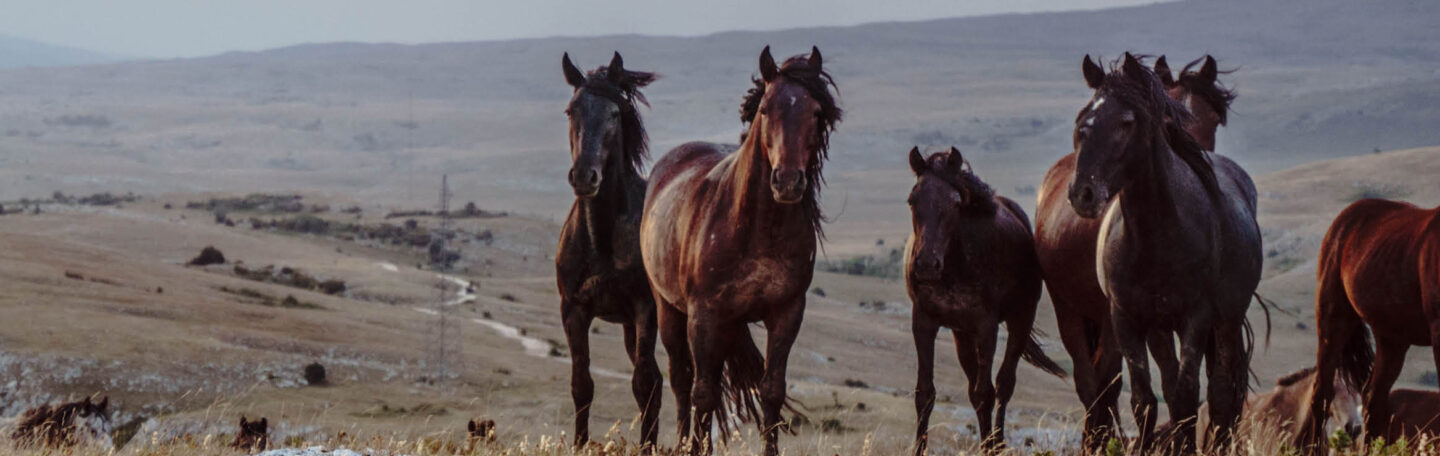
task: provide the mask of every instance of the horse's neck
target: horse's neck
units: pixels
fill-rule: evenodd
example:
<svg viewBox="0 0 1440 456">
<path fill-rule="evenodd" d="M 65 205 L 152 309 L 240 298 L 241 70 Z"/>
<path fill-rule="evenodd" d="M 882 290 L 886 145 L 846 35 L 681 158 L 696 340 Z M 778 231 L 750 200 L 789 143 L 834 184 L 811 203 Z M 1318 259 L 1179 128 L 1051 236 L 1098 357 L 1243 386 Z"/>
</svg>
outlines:
<svg viewBox="0 0 1440 456">
<path fill-rule="evenodd" d="M 606 166 L 605 176 L 595 197 L 577 199 L 580 210 L 583 229 L 591 247 L 591 252 L 609 255 L 614 254 L 615 234 L 636 221 L 642 206 L 637 195 L 643 195 L 645 182 L 620 154 L 612 155 Z"/>
<path fill-rule="evenodd" d="M 1158 139 L 1160 146 L 1148 152 L 1150 159 L 1139 164 L 1139 169 L 1129 170 L 1133 177 L 1119 196 L 1126 240 L 1148 253 L 1182 251 L 1184 246 L 1208 244 L 1213 233 L 1214 211 L 1213 200 L 1196 173 L 1167 146 L 1162 138 Z M 1196 252 L 1192 250 L 1181 253 L 1192 255 Z"/>
<path fill-rule="evenodd" d="M 724 177 L 726 184 L 718 196 L 727 207 L 726 213 L 737 234 L 747 230 L 762 230 L 755 234 L 790 232 L 798 229 L 811 230 L 802 207 L 804 203 L 782 204 L 775 202 L 770 186 L 771 168 L 752 128 L 752 133 L 736 152 L 730 168 Z M 771 240 L 771 236 L 742 236 L 750 242 L 763 242 Z M 781 240 L 793 240 L 794 238 L 786 236 L 777 236 Z"/>
</svg>

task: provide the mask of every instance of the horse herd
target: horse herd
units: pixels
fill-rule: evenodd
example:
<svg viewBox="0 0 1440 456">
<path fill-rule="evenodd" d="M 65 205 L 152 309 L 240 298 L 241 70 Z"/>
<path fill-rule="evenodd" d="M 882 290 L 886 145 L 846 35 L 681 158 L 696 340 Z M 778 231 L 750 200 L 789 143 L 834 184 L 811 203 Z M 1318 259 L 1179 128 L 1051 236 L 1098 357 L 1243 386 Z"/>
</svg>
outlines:
<svg viewBox="0 0 1440 456">
<path fill-rule="evenodd" d="M 1339 214 L 1322 243 L 1317 270 L 1316 330 L 1319 343 L 1316 366 L 1281 379 L 1275 390 L 1246 398 L 1253 336 L 1245 316 L 1260 278 L 1262 259 L 1255 184 L 1238 164 L 1214 152 L 1216 128 L 1226 123 L 1233 93 L 1217 80 L 1223 73 L 1210 55 L 1192 62 L 1175 77 L 1162 55 L 1152 65 L 1127 53 L 1105 68 L 1085 55 L 1081 75 L 1093 94 L 1075 116 L 1072 150 L 1049 169 L 1040 187 L 1034 226 L 1017 203 L 994 192 L 955 148 L 926 156 L 913 147 L 907 157 L 916 181 L 908 196 L 913 226 L 903 255 L 918 365 L 914 453 L 923 456 L 936 393 L 933 376 L 935 340 L 941 327 L 951 329 L 985 449 L 1003 446 L 1006 408 L 1013 393 L 1020 359 L 1061 378 L 1067 373 L 1044 353 L 1032 332 L 1043 285 L 1050 295 L 1084 414 L 1083 447 L 1094 452 L 1122 434 L 1118 406 L 1123 362 L 1130 375 L 1131 412 L 1137 425 L 1131 451 L 1184 453 L 1225 447 L 1238 423 L 1272 421 L 1294 436 L 1294 448 L 1320 454 L 1332 414 L 1348 430 L 1369 440 L 1440 433 L 1440 393 L 1391 390 L 1410 345 L 1430 345 L 1440 366 L 1440 210 L 1383 200 L 1360 200 Z M 679 447 L 696 454 L 711 453 L 713 428 L 725 439 L 734 422 L 758 421 L 767 456 L 777 454 L 782 409 L 792 409 L 786 383 L 787 360 L 802 323 L 823 223 L 820 195 L 830 136 L 844 116 L 819 49 L 777 63 L 766 46 L 739 112 L 744 129 L 739 146 L 692 142 L 674 148 L 642 175 L 648 144 L 639 109 L 656 74 L 626 69 L 618 51 L 608 65 L 582 72 L 565 54 L 561 68 L 574 93 L 566 109 L 572 162 L 568 178 L 576 197 L 559 239 L 556 263 L 563 324 L 571 352 L 576 445 L 587 444 L 594 384 L 590 374 L 589 328 L 596 318 L 624 326 L 624 346 L 634 366 L 632 390 L 640 411 L 642 448 L 655 450 L 664 382 L 655 355 L 657 336 L 669 355 L 669 380 L 678 408 Z M 87 399 L 55 407 L 43 406 L 25 414 L 11 436 L 17 441 L 64 447 L 86 438 L 108 442 L 108 400 Z M 236 448 L 265 448 L 268 422 L 241 419 Z M 1149 379 L 1154 358 L 1171 421 L 1157 427 L 1158 400 Z M 470 422 L 471 440 L 494 440 L 494 421 Z M 767 331 L 763 352 L 749 331 L 756 321 Z M 1008 335 L 998 367 L 993 365 L 1002 323 Z M 1201 361 L 1208 377 L 1204 406 L 1199 399 Z"/>
<path fill-rule="evenodd" d="M 1409 345 L 1433 345 L 1440 365 L 1440 214 L 1404 203 L 1362 199 L 1341 214 L 1325 239 L 1319 262 L 1317 367 L 1285 377 L 1275 391 L 1246 399 L 1254 336 L 1245 317 L 1260 278 L 1263 256 L 1255 184 L 1239 165 L 1214 151 L 1216 129 L 1226 123 L 1233 94 L 1217 79 L 1225 73 L 1208 54 L 1174 76 L 1163 56 L 1147 67 L 1144 57 L 1128 53 L 1105 68 L 1085 55 L 1081 75 L 1094 94 L 1076 115 L 1072 149 L 1048 171 L 1040 188 L 1034 228 L 1020 206 L 986 186 L 957 149 L 925 156 L 915 147 L 907 155 L 916 180 L 909 196 L 913 228 L 904 253 L 917 362 L 915 455 L 926 453 L 929 416 L 934 405 L 933 364 L 935 339 L 941 326 L 952 330 L 985 449 L 1003 446 L 1005 409 L 1015 387 L 1019 359 L 1056 376 L 1066 373 L 1041 350 L 1031 331 L 1043 283 L 1053 300 L 1063 344 L 1073 360 L 1075 390 L 1086 409 L 1083 446 L 1096 451 L 1121 432 L 1118 410 L 1122 362 L 1130 374 L 1131 411 L 1139 428 L 1131 449 L 1187 453 L 1226 446 L 1239 422 L 1272 418 L 1294 434 L 1296 448 L 1319 453 L 1332 413 L 1369 438 L 1393 436 L 1389 393 Z M 670 357 L 669 380 L 678 408 L 679 446 L 697 454 L 710 453 L 712 427 L 726 439 L 733 421 L 757 420 L 767 455 L 776 455 L 779 432 L 789 430 L 779 413 L 790 405 L 785 381 L 788 356 L 800 328 L 824 219 L 819 200 L 830 137 L 843 115 L 819 49 L 777 63 L 766 46 L 739 112 L 744 129 L 739 146 L 691 142 L 669 151 L 643 176 L 648 144 L 638 107 L 656 73 L 628 70 L 617 51 L 608 65 L 585 72 L 563 55 L 562 70 L 574 93 L 567 107 L 572 165 L 568 178 L 576 196 L 561 234 L 556 259 L 563 325 L 571 348 L 576 445 L 586 444 L 594 385 L 589 373 L 589 328 L 595 318 L 623 325 L 626 351 L 635 367 L 631 388 L 641 411 L 641 441 L 647 448 L 656 445 L 663 382 L 654 353 L 657 334 Z M 1393 415 L 1409 422 L 1408 433 L 1435 432 L 1435 410 Z M 1158 400 L 1149 378 L 1154 357 L 1171 421 L 1157 429 Z M 998 368 L 992 365 L 1001 323 L 1009 333 Z M 763 322 L 766 338 L 763 352 L 747 326 Z M 1199 396 L 1201 361 L 1207 373 L 1205 414 Z M 1433 392 L 1416 392 L 1413 402 L 1438 403 Z M 1376 336 L 1378 356 L 1371 354 L 1366 324 Z"/>
</svg>

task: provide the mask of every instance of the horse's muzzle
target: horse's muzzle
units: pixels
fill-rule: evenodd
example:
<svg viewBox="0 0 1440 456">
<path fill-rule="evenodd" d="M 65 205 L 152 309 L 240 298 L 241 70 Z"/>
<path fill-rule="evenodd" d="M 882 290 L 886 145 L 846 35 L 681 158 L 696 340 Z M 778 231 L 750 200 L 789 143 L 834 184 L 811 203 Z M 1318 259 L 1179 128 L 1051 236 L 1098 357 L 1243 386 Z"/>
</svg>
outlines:
<svg viewBox="0 0 1440 456">
<path fill-rule="evenodd" d="M 1103 209 L 1109 198 L 1108 191 L 1105 187 L 1088 182 L 1077 182 L 1071 185 L 1068 196 L 1071 205 L 1078 215 L 1085 218 L 1095 218 L 1100 216 Z"/>
<path fill-rule="evenodd" d="M 773 172 L 771 179 L 771 187 L 774 198 L 776 202 L 784 204 L 792 204 L 800 202 L 803 199 L 806 188 L 806 183 L 803 172 L 796 170 L 777 170 Z"/>
<path fill-rule="evenodd" d="M 572 168 L 569 173 L 569 182 L 576 196 L 586 198 L 595 196 L 599 190 L 602 177 L 598 171 L 592 168 Z"/>
</svg>

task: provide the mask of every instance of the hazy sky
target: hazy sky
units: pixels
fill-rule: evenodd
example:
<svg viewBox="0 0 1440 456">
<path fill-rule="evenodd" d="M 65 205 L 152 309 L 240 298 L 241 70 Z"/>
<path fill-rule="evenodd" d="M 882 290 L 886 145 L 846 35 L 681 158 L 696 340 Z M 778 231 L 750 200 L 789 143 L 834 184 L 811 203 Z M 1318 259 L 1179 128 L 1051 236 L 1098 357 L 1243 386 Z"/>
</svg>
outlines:
<svg viewBox="0 0 1440 456">
<path fill-rule="evenodd" d="M 591 1 L 578 0 L 11 0 L 0 1 L 0 34 L 132 57 L 177 57 L 207 55 L 233 50 L 257 50 L 302 43 L 345 41 L 413 43 L 629 33 L 660 35 L 698 35 L 727 30 L 766 30 L 821 25 L 846 25 L 877 21 L 910 20 L 999 13 L 1087 9 L 1153 3 L 1149 0 L 737 0 L 726 1 L 624 0 Z"/>
</svg>

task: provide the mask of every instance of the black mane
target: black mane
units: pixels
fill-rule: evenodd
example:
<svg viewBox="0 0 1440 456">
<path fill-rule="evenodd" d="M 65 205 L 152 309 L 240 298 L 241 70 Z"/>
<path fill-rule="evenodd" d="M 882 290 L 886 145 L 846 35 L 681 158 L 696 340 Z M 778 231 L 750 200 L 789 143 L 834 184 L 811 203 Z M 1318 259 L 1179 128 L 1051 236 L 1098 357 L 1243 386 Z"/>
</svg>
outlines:
<svg viewBox="0 0 1440 456">
<path fill-rule="evenodd" d="M 1185 105 L 1169 96 L 1159 78 L 1152 70 L 1144 65 L 1145 56 L 1134 56 L 1138 63 L 1132 71 L 1124 70 L 1123 58 L 1112 61 L 1103 84 L 1098 90 L 1104 96 L 1135 109 L 1140 125 L 1158 125 L 1163 139 L 1170 150 L 1194 172 L 1211 196 L 1220 194 L 1218 179 L 1208 155 L 1199 144 L 1185 129 L 1195 119 Z M 1086 116 L 1091 111 L 1091 105 L 1086 105 L 1077 116 L 1077 120 Z"/>
<path fill-rule="evenodd" d="M 1206 57 L 1202 57 L 1189 63 L 1183 68 L 1178 80 L 1177 84 L 1182 86 L 1194 96 L 1199 97 L 1212 106 L 1217 113 L 1221 125 L 1226 125 L 1231 104 L 1236 97 L 1235 91 L 1222 85 L 1218 79 L 1212 83 L 1202 76 L 1194 68 L 1204 62 Z M 1217 72 L 1221 74 L 1227 74 L 1232 73 L 1234 69 Z"/>
<path fill-rule="evenodd" d="M 993 188 L 978 177 L 972 170 L 968 161 L 955 150 L 949 150 L 933 154 L 926 159 L 928 175 L 938 178 L 962 194 L 966 196 L 967 202 L 965 210 L 984 215 L 993 215 L 998 209 Z"/>
<path fill-rule="evenodd" d="M 819 126 L 816 130 L 817 159 L 812 161 L 806 172 L 808 192 L 801 203 L 818 237 L 824 238 L 821 222 L 826 220 L 819 202 L 820 188 L 823 183 L 822 164 L 828 157 L 829 138 L 844 114 L 832 89 L 838 93 L 838 88 L 830 74 L 821 68 L 812 67 L 806 55 L 797 55 L 786 60 L 779 68 L 779 76 L 803 87 L 821 108 L 818 118 Z M 752 77 L 753 87 L 747 91 L 740 109 L 741 121 L 748 127 L 741 134 L 741 142 L 749 134 L 748 128 L 758 114 L 759 106 L 766 92 L 766 83 L 761 79 Z"/>
<path fill-rule="evenodd" d="M 1289 386 L 1295 384 L 1316 371 L 1316 366 L 1310 366 L 1284 376 L 1276 380 L 1276 386 Z"/>
<path fill-rule="evenodd" d="M 643 163 L 648 157 L 648 140 L 639 111 L 636 107 L 637 103 L 650 107 L 648 102 L 640 89 L 657 79 L 656 73 L 625 70 L 618 84 L 610 79 L 608 67 L 603 66 L 587 73 L 584 85 L 576 90 L 577 94 L 583 92 L 604 98 L 617 104 L 620 109 L 624 149 L 621 153 L 627 166 L 638 175 Z"/>
</svg>

